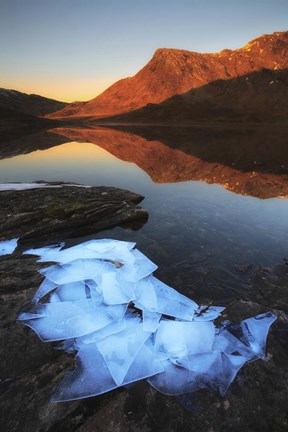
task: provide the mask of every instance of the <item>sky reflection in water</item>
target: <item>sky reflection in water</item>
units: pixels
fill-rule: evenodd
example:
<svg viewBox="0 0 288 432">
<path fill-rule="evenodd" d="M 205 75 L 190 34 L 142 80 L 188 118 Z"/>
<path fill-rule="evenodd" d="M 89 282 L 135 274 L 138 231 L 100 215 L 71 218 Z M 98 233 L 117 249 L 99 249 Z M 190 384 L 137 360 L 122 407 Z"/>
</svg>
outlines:
<svg viewBox="0 0 288 432">
<path fill-rule="evenodd" d="M 100 185 L 120 187 L 143 194 L 145 198 L 142 204 L 149 212 L 149 221 L 140 231 L 126 230 L 119 228 L 106 232 L 105 237 L 109 236 L 120 239 L 138 241 L 138 246 L 150 258 L 157 263 L 167 282 L 178 273 L 185 272 L 185 268 L 189 268 L 192 283 L 199 284 L 199 270 L 203 279 L 208 280 L 211 285 L 211 298 L 221 283 L 223 298 L 226 298 L 225 290 L 235 292 L 235 297 L 244 289 L 248 289 L 247 282 L 249 272 L 239 276 L 235 271 L 235 266 L 251 264 L 252 271 L 259 264 L 269 266 L 280 263 L 288 256 L 288 199 L 274 199 L 262 200 L 251 197 L 234 194 L 217 185 L 191 181 L 178 183 L 154 184 L 148 175 L 134 164 L 122 161 L 101 148 L 93 144 L 71 142 L 43 151 L 36 151 L 32 153 L 0 161 L 0 182 L 45 180 L 50 181 L 60 180 L 93 185 Z M 103 237 L 103 232 L 95 237 Z"/>
</svg>

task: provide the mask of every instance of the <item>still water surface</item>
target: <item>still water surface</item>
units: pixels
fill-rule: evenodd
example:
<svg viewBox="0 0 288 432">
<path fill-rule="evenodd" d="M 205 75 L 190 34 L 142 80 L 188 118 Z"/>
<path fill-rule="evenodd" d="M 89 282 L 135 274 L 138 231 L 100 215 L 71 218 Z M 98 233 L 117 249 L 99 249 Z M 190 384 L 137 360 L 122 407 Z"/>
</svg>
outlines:
<svg viewBox="0 0 288 432">
<path fill-rule="evenodd" d="M 241 297 L 249 299 L 249 279 L 258 265 L 269 266 L 282 263 L 284 258 L 288 256 L 288 200 L 275 198 L 264 200 L 232 193 L 226 190 L 222 186 L 196 181 L 157 184 L 152 181 L 148 174 L 134 164 L 119 159 L 95 144 L 87 143 L 70 142 L 52 148 L 6 159 L 0 160 L 0 182 L 48 180 L 46 181 L 66 181 L 98 186 L 102 185 L 123 188 L 142 194 L 145 198 L 141 205 L 149 211 L 149 221 L 139 230 L 118 228 L 99 234 L 93 237 L 111 237 L 136 241 L 142 251 L 159 265 L 158 277 L 176 287 L 181 291 L 199 300 L 211 299 L 225 304 L 232 299 Z M 247 271 L 239 271 L 239 266 L 247 266 Z"/>
</svg>

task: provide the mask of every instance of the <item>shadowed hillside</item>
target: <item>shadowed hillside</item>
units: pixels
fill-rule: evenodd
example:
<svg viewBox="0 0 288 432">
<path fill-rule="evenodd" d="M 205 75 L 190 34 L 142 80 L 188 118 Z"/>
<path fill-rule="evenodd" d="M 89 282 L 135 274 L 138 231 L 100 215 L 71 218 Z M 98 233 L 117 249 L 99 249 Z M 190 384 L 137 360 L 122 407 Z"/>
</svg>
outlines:
<svg viewBox="0 0 288 432">
<path fill-rule="evenodd" d="M 0 88 L 0 107 L 14 110 L 19 111 L 23 113 L 35 116 L 43 116 L 50 113 L 57 111 L 65 107 L 67 104 L 66 102 L 62 102 L 34 94 L 29 95 L 15 90 Z"/>
<path fill-rule="evenodd" d="M 217 121 L 286 122 L 288 115 L 288 70 L 274 71 L 266 69 L 233 79 L 215 81 L 201 87 L 196 88 L 184 94 L 174 96 L 159 104 L 149 104 L 144 107 L 134 111 L 105 119 L 106 121 L 128 123 L 164 123 L 187 124 L 199 121 Z"/>
<path fill-rule="evenodd" d="M 39 118 L 35 116 L 11 109 L 2 107 L 0 105 L 0 145 L 3 141 L 5 143 L 9 141 L 14 138 L 20 137 L 41 129 L 46 129 L 54 127 L 57 125 L 57 121 L 53 121 L 48 119 L 43 118 Z"/>
</svg>

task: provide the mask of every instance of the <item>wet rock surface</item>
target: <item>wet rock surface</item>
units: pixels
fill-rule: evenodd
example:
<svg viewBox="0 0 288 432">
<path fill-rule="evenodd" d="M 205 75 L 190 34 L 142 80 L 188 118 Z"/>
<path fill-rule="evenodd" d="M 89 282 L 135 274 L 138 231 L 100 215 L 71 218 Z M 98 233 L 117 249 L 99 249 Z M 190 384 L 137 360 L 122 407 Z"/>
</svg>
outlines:
<svg viewBox="0 0 288 432">
<path fill-rule="evenodd" d="M 51 183 L 49 185 L 55 187 L 18 191 L 0 191 L 1 206 L 0 211 L 0 240 L 9 239 L 15 237 L 20 237 L 22 242 L 28 243 L 32 238 L 34 242 L 30 244 L 35 246 L 35 239 L 54 241 L 63 240 L 64 236 L 77 236 L 95 232 L 131 222 L 139 222 L 139 226 L 147 220 L 148 212 L 137 205 L 144 197 L 127 191 L 105 187 L 78 187 L 67 184 Z"/>
</svg>

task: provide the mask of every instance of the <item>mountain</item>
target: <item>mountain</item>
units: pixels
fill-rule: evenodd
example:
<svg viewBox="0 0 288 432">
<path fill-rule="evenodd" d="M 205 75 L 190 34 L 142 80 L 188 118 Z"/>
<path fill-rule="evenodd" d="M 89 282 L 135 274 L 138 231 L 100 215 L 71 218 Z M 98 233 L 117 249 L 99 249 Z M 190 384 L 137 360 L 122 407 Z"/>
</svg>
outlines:
<svg viewBox="0 0 288 432">
<path fill-rule="evenodd" d="M 287 122 L 288 114 L 288 70 L 272 70 L 265 69 L 233 79 L 227 80 L 218 80 L 192 90 L 186 93 L 172 97 L 159 104 L 148 104 L 144 107 L 134 111 L 106 118 L 105 121 L 117 123 L 161 124 L 165 123 L 181 125 L 187 125 L 199 121 L 222 121 L 281 122 Z"/>
<path fill-rule="evenodd" d="M 11 139 L 19 137 L 42 129 L 55 127 L 58 122 L 54 120 L 50 120 L 45 118 L 41 118 L 28 114 L 8 108 L 0 106 L 0 145 L 3 141 L 4 143 Z"/>
<path fill-rule="evenodd" d="M 34 94 L 29 95 L 15 90 L 0 88 L 0 107 L 18 111 L 28 115 L 39 116 L 43 116 L 45 115 L 61 109 L 68 105 L 67 103 L 44 97 Z"/>
<path fill-rule="evenodd" d="M 149 103 L 158 104 L 171 97 L 205 85 L 218 80 L 229 80 L 264 69 L 277 70 L 288 68 L 288 31 L 284 32 L 278 32 L 268 35 L 263 35 L 253 40 L 243 47 L 235 50 L 225 49 L 218 53 L 209 53 L 205 54 L 183 50 L 162 48 L 157 50 L 150 62 L 134 76 L 118 81 L 97 97 L 85 103 L 69 105 L 62 110 L 49 115 L 50 118 L 57 118 L 89 116 L 96 116 L 103 117 L 135 110 L 144 106 Z"/>
</svg>

